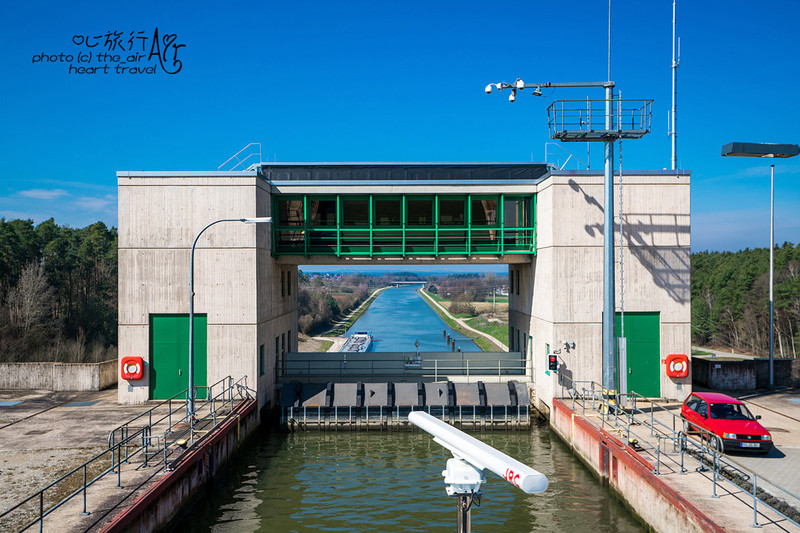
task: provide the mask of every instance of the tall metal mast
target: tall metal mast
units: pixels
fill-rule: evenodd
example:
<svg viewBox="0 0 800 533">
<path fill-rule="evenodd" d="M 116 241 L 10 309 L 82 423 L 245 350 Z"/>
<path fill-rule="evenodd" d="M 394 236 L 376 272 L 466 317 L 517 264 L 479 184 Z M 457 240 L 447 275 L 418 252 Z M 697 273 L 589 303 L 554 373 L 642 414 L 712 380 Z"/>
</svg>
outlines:
<svg viewBox="0 0 800 533">
<path fill-rule="evenodd" d="M 671 121 L 671 130 L 669 134 L 671 137 L 671 170 L 677 170 L 677 145 L 676 140 L 677 136 L 676 127 L 677 103 L 677 71 L 680 60 L 679 55 L 679 46 L 676 34 L 676 0 L 673 0 L 673 29 L 672 42 L 673 46 L 672 55 L 672 98 Z"/>
</svg>

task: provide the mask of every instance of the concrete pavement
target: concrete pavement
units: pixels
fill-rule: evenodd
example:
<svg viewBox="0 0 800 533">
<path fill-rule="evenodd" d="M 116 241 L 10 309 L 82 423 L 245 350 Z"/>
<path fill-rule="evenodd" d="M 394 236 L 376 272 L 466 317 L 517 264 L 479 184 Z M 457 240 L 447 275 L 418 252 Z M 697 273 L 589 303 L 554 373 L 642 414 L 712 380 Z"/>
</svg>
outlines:
<svg viewBox="0 0 800 533">
<path fill-rule="evenodd" d="M 762 531 L 800 531 L 800 529 L 760 503 L 754 518 L 753 500 L 749 492 L 718 477 L 715 490 L 713 473 L 703 467 L 697 457 L 687 453 L 683 454 L 685 473 L 681 469 L 681 453 L 672 445 L 671 434 L 683 428 L 679 418 L 680 403 L 654 402 L 652 415 L 657 431 L 652 433 L 649 426 L 650 414 L 650 403 L 644 400 L 636 406 L 645 412 L 634 415 L 630 425 L 626 416 L 606 417 L 600 412 L 591 410 L 589 401 L 586 406 L 576 401 L 575 411 L 625 442 L 630 438 L 638 440 L 637 453 L 654 468 L 658 468 L 659 478 L 676 490 L 695 506 L 727 531 L 738 532 L 753 531 L 756 520 Z M 755 473 L 757 488 L 777 496 L 800 512 L 800 394 L 798 390 L 769 394 L 761 394 L 742 398 L 754 413 L 762 416 L 761 422 L 772 432 L 775 448 L 766 456 L 732 453 L 723 454 L 722 459 L 730 465 L 726 470 L 737 473 L 750 481 Z"/>
<path fill-rule="evenodd" d="M 158 421 L 170 408 L 159 400 L 137 405 L 118 404 L 116 388 L 96 392 L 0 391 L 0 513 L 8 509 L 99 454 L 107 452 L 87 468 L 87 481 L 111 465 L 111 454 L 108 450 L 108 438 L 111 431 L 151 408 L 155 408 L 152 419 L 144 418 L 131 425 L 132 433 L 152 420 L 152 435 L 167 436 L 169 440 L 189 437 L 166 432 L 170 420 Z M 141 441 L 137 438 L 128 449 L 132 454 L 128 463 L 122 463 L 120 474 L 108 474 L 86 490 L 88 515 L 82 515 L 83 495 L 78 495 L 45 519 L 43 531 L 98 531 L 163 475 L 165 460 L 171 463 L 182 455 L 183 447 L 170 446 L 165 459 L 163 452 L 154 450 L 146 466 L 141 453 L 133 454 Z M 83 471 L 71 475 L 63 482 L 45 492 L 44 510 L 83 486 Z M 0 521 L 0 531 L 12 531 L 39 515 L 38 498 Z M 184 415 L 183 402 L 172 403 L 172 422 L 178 421 Z M 202 436 L 210 428 L 211 420 L 202 420 L 195 426 L 196 436 Z M 229 412 L 218 405 L 218 421 Z M 172 431 L 181 431 L 189 427 L 182 422 Z M 198 411 L 202 416 L 209 411 L 198 406 Z M 163 440 L 154 440 L 150 445 L 163 445 Z"/>
</svg>

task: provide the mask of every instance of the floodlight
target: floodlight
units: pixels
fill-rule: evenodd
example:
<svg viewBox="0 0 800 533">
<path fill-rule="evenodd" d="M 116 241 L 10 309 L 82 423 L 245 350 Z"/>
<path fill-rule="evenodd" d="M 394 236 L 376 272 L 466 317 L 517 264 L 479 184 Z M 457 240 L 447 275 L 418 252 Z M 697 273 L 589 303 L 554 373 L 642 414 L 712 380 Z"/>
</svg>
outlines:
<svg viewBox="0 0 800 533">
<path fill-rule="evenodd" d="M 768 158 L 788 158 L 800 154 L 800 147 L 796 144 L 747 143 L 741 142 L 732 142 L 723 146 L 721 154 L 723 156 L 755 157 Z"/>
</svg>

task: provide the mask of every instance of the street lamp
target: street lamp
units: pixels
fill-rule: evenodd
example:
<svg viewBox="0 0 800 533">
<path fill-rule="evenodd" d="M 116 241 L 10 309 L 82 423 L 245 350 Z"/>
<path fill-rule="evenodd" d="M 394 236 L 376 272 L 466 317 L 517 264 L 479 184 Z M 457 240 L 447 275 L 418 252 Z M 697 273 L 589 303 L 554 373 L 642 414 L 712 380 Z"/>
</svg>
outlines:
<svg viewBox="0 0 800 533">
<path fill-rule="evenodd" d="M 189 413 L 192 438 L 193 440 L 193 425 L 195 417 L 195 398 L 194 375 L 194 298 L 195 294 L 194 287 L 194 257 L 196 245 L 200 237 L 206 229 L 220 222 L 240 222 L 250 224 L 268 223 L 272 222 L 272 217 L 257 217 L 253 218 L 219 219 L 205 226 L 197 235 L 192 245 L 190 259 L 190 295 L 189 328 Z"/>
<path fill-rule="evenodd" d="M 604 128 L 598 132 L 596 140 L 604 142 L 604 190 L 605 206 L 604 213 L 603 308 L 602 325 L 603 365 L 602 386 L 609 391 L 616 391 L 618 387 L 617 364 L 615 357 L 615 313 L 614 296 L 615 292 L 614 265 L 614 236 L 613 232 L 614 214 L 613 185 L 613 143 L 624 135 L 614 129 L 614 116 L 612 106 L 614 102 L 613 90 L 616 84 L 612 81 L 555 83 L 551 82 L 535 83 L 526 83 L 519 78 L 512 84 L 504 82 L 489 84 L 485 87 L 485 93 L 490 94 L 494 88 L 511 91 L 509 101 L 513 103 L 516 98 L 516 93 L 527 88 L 533 89 L 533 96 L 542 96 L 542 88 L 603 88 L 605 92 Z M 595 140 L 587 138 L 585 131 L 579 131 L 578 139 L 587 140 Z M 578 130 L 583 130 L 583 126 L 579 126 Z M 561 140 L 578 140 L 565 138 Z"/>
<path fill-rule="evenodd" d="M 800 146 L 792 144 L 749 143 L 733 142 L 722 146 L 721 156 L 755 157 L 760 158 L 788 158 L 800 154 Z M 769 387 L 774 388 L 774 329 L 773 325 L 774 313 L 773 285 L 774 269 L 773 255 L 774 251 L 774 163 L 771 166 L 770 218 L 769 301 Z"/>
</svg>

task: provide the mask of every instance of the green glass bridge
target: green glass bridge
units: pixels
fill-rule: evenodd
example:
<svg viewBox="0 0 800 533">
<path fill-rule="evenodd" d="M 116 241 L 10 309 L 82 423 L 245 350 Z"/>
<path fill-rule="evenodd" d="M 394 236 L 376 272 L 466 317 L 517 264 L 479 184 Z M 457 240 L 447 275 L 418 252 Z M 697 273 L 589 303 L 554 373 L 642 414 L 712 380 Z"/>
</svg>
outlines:
<svg viewBox="0 0 800 533">
<path fill-rule="evenodd" d="M 536 255 L 536 195 L 409 194 L 323 195 L 278 195 L 273 195 L 273 255 L 320 255 L 373 257 L 378 256 L 454 256 L 522 254 Z"/>
</svg>

